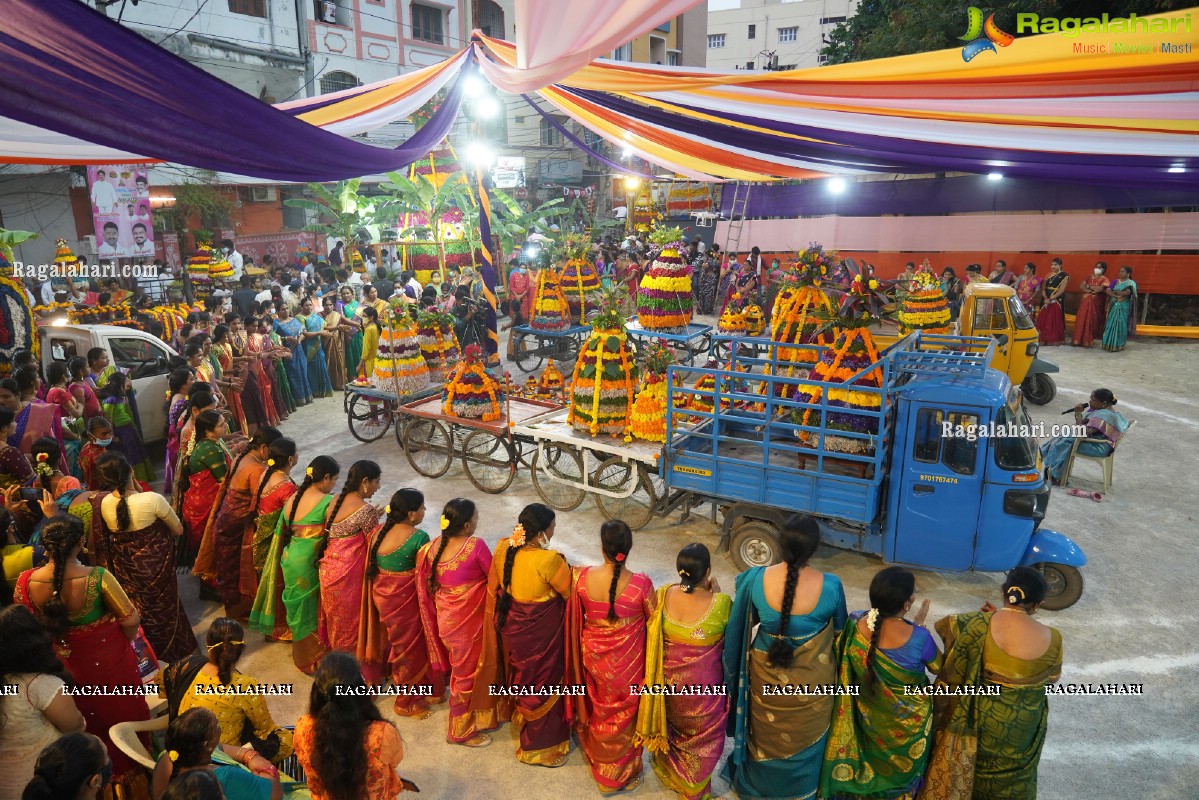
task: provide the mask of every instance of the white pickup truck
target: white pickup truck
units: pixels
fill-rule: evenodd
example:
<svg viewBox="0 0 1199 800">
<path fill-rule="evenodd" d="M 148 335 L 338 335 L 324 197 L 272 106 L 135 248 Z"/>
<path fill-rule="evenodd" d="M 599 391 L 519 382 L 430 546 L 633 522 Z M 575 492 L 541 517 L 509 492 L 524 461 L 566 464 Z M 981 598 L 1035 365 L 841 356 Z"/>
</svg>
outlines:
<svg viewBox="0 0 1199 800">
<path fill-rule="evenodd" d="M 169 359 L 177 354 L 170 346 L 151 334 L 128 327 L 104 325 L 53 324 L 39 329 L 43 368 L 54 362 L 66 362 L 75 356 L 86 357 L 89 350 L 95 347 L 102 347 L 108 352 L 111 363 L 131 377 L 136 396 L 141 427 L 146 443 L 161 441 L 165 436 L 165 400 L 170 370 Z"/>
</svg>

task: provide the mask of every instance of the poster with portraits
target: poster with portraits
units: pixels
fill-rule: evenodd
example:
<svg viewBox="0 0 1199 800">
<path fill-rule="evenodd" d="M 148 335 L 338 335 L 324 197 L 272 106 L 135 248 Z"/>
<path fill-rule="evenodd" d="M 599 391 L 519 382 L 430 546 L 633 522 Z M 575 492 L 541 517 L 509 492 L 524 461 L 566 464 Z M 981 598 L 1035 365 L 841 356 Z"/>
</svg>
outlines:
<svg viewBox="0 0 1199 800">
<path fill-rule="evenodd" d="M 152 260 L 155 256 L 148 174 L 147 165 L 115 164 L 87 167 L 89 201 L 91 207 L 97 246 L 97 259 L 102 260 L 121 258 Z"/>
</svg>

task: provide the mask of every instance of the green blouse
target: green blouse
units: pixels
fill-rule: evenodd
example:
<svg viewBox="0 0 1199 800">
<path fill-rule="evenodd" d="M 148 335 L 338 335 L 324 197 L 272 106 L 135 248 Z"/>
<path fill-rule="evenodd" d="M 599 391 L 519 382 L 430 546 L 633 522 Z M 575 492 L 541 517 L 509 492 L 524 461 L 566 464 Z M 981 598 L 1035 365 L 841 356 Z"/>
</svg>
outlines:
<svg viewBox="0 0 1199 800">
<path fill-rule="evenodd" d="M 415 568 L 417 554 L 422 547 L 430 541 L 429 534 L 418 528 L 402 545 L 395 550 L 388 553 L 377 553 L 377 563 L 380 568 L 389 572 L 399 573 L 411 571 Z"/>
<path fill-rule="evenodd" d="M 223 442 L 205 439 L 196 443 L 188 462 L 189 473 L 194 475 L 207 470 L 212 472 L 213 478 L 219 481 L 225 477 L 229 467 L 228 452 Z"/>
</svg>

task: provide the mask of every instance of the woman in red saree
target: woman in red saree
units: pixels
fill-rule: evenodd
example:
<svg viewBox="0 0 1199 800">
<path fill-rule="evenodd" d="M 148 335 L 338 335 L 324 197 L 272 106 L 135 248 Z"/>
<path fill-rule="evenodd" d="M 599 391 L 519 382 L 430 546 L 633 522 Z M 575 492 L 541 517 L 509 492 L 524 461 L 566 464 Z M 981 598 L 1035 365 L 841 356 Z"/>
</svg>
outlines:
<svg viewBox="0 0 1199 800">
<path fill-rule="evenodd" d="M 250 365 L 262 393 L 264 408 L 269 424 L 275 426 L 288 417 L 288 406 L 278 384 L 274 360 L 272 359 L 273 347 L 269 337 L 260 332 L 261 321 L 256 317 L 248 315 L 243 322 L 246 330 L 245 353 L 252 359 Z"/>
<path fill-rule="evenodd" d="M 417 576 L 422 620 L 433 668 L 448 676 L 449 700 L 449 721 L 447 742 L 482 748 L 491 742 L 491 736 L 485 732 L 499 726 L 497 710 L 475 712 L 470 709 L 482 648 L 482 630 L 487 584 L 492 555 L 484 542 L 473 536 L 479 522 L 475 504 L 466 498 L 456 498 L 446 504 L 440 519 L 441 535 L 421 549 L 417 558 Z"/>
<path fill-rule="evenodd" d="M 117 580 L 102 568 L 79 565 L 84 530 L 82 522 L 73 516 L 59 515 L 51 519 L 42 530 L 42 541 L 50 561 L 44 566 L 23 572 L 18 578 L 13 601 L 29 607 L 57 640 L 57 651 L 79 686 L 114 687 L 139 686 L 142 681 L 132 643 L 140 624 L 140 615 Z M 76 705 L 86 718 L 88 728 L 104 742 L 113 764 L 114 795 L 129 800 L 149 797 L 149 786 L 145 771 L 111 742 L 108 729 L 117 722 L 149 720 L 149 709 L 141 695 L 76 696 Z"/>
<path fill-rule="evenodd" d="M 197 554 L 210 514 L 214 511 L 221 483 L 228 473 L 231 465 L 231 455 L 220 437 L 229 431 L 224 416 L 213 408 L 200 413 L 195 420 L 193 441 L 190 448 L 183 455 L 179 481 L 182 499 L 182 516 L 185 523 L 189 550 Z"/>
<path fill-rule="evenodd" d="M 341 493 L 329 503 L 325 524 L 328 541 L 319 562 L 320 611 L 329 649 L 357 653 L 359 630 L 369 533 L 377 529 L 380 509 L 368 501 L 378 489 L 381 481 L 381 468 L 374 461 L 360 460 L 351 465 Z M 381 683 L 384 675 L 381 663 L 362 664 L 364 677 L 372 684 Z"/>
<path fill-rule="evenodd" d="M 576 728 L 581 748 L 590 765 L 593 779 L 602 793 L 634 790 L 642 781 L 642 746 L 635 744 L 639 697 L 629 692 L 629 687 L 644 684 L 647 620 L 654 614 L 656 602 L 652 582 L 645 574 L 628 572 L 626 566 L 633 539 L 629 526 L 618 519 L 601 525 L 601 542 L 605 564 L 582 569 L 575 580 L 569 613 L 570 645 L 568 678 L 572 684 L 586 684 L 586 696 L 575 698 Z"/>
<path fill-rule="evenodd" d="M 637 742 L 650 749 L 653 768 L 664 784 L 687 800 L 711 798 L 711 776 L 724 750 L 728 705 L 722 662 L 724 633 L 732 607 L 732 598 L 722 593 L 710 573 L 710 553 L 704 545 L 693 542 L 681 550 L 675 563 L 680 579 L 679 585 L 660 588 L 657 593 L 657 612 L 650 617 L 647 639 L 646 684 L 690 687 L 693 693 L 671 696 L 653 693 L 642 694 L 637 723 Z"/>
<path fill-rule="evenodd" d="M 1106 319 L 1106 292 L 1111 283 L 1105 275 L 1107 267 L 1106 262 L 1097 262 L 1092 275 L 1087 277 L 1081 284 L 1082 297 L 1076 315 L 1072 342 L 1074 346 L 1091 347 L 1095 339 L 1101 339 Z"/>
<path fill-rule="evenodd" d="M 182 524 L 164 497 L 156 493 L 140 491 L 131 468 L 122 453 L 112 452 L 102 457 L 97 464 L 100 491 L 88 498 L 91 508 L 91 529 L 88 542 L 90 563 L 108 569 L 121 583 L 140 610 L 142 627 L 157 657 L 167 663 L 187 657 L 197 650 L 197 641 L 179 596 L 176 574 L 178 540 L 183 534 Z"/>
<path fill-rule="evenodd" d="M 209 518 L 200 544 L 193 573 L 207 583 L 215 582 L 225 608 L 225 616 L 243 620 L 248 615 L 257 591 L 257 577 L 253 565 L 254 502 L 256 490 L 261 483 L 270 444 L 281 437 L 281 433 L 273 427 L 261 427 L 255 433 L 244 452 L 238 457 L 226 478 L 222 481 L 214 502 L 215 511 Z"/>
<path fill-rule="evenodd" d="M 497 665 L 491 675 L 480 669 L 471 708 L 482 711 L 497 704 L 489 689 L 492 685 L 539 690 L 563 685 L 565 674 L 565 598 L 570 595 L 571 569 L 562 555 L 546 548 L 555 533 L 555 514 L 549 507 L 536 502 L 523 508 L 512 536 L 499 542 L 492 563 L 488 584 L 487 610 L 483 628 L 483 665 Z M 516 712 L 512 719 L 519 732 L 518 761 L 554 768 L 565 764 L 570 750 L 570 730 L 566 714 L 568 697 L 557 695 L 541 696 L 518 694 L 515 700 Z M 501 717 L 510 716 L 509 703 L 501 702 Z"/>
<path fill-rule="evenodd" d="M 432 669 L 422 627 L 416 581 L 416 557 L 421 548 L 429 542 L 428 534 L 417 527 L 423 520 L 425 512 L 424 495 L 415 489 L 405 488 L 396 492 L 387 505 L 385 522 L 371 537 L 366 572 L 367 584 L 363 593 L 363 609 L 358 641 L 358 658 L 364 664 L 378 664 L 389 672 L 394 686 L 408 693 L 396 695 L 394 710 L 397 715 L 424 719 L 432 715 L 428 705 L 444 701 L 444 676 Z"/>
</svg>

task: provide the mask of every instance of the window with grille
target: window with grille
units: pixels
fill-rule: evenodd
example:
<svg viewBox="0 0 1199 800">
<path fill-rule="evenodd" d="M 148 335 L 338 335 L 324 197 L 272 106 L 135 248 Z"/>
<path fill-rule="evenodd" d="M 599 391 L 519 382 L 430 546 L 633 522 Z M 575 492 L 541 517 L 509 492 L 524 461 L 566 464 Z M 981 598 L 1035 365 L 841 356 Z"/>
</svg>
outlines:
<svg viewBox="0 0 1199 800">
<path fill-rule="evenodd" d="M 245 15 L 263 18 L 267 17 L 266 10 L 266 0 L 228 0 L 228 8 L 230 12 Z"/>
<path fill-rule="evenodd" d="M 563 145 L 563 138 L 561 132 L 548 120 L 543 118 L 540 122 L 540 130 L 541 146 L 546 147 L 558 147 Z"/>
<path fill-rule="evenodd" d="M 487 36 L 498 38 L 505 38 L 505 32 L 504 13 L 500 6 L 491 0 L 483 0 L 480 6 L 480 17 L 477 26 Z"/>
<path fill-rule="evenodd" d="M 436 44 L 444 44 L 443 26 L 445 13 L 443 9 L 413 3 L 411 7 L 412 17 L 412 38 Z"/>
<path fill-rule="evenodd" d="M 342 71 L 335 71 L 322 76 L 320 80 L 321 93 L 324 94 L 355 88 L 361 85 L 360 81 L 352 74 Z"/>
<path fill-rule="evenodd" d="M 724 48 L 726 35 L 722 33 L 723 34 L 708 34 L 708 48 Z"/>
<path fill-rule="evenodd" d="M 778 28 L 778 43 L 797 42 L 798 28 L 797 26 Z"/>
<path fill-rule="evenodd" d="M 756 38 L 756 25 L 750 24 L 752 25 L 748 25 L 747 39 L 752 40 Z"/>
<path fill-rule="evenodd" d="M 822 17 L 820 21 L 821 25 L 842 23 L 846 21 L 847 17 L 845 16 L 834 16 L 830 17 Z"/>
</svg>

